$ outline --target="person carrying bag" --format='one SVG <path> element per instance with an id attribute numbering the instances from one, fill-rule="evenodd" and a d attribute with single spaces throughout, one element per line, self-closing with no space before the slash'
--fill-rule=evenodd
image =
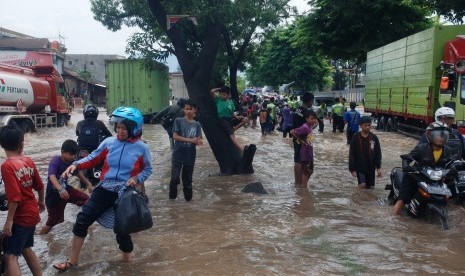
<path id="1" fill-rule="evenodd" d="M 134 187 L 143 187 L 142 185 L 152 173 L 151 157 L 148 146 L 141 140 L 143 121 L 143 115 L 138 109 L 131 107 L 118 107 L 111 115 L 110 122 L 114 124 L 114 129 L 117 135 L 116 137 L 109 137 L 102 142 L 99 147 L 86 157 L 76 161 L 63 172 L 62 177 L 69 176 L 77 170 L 90 169 L 104 161 L 100 183 L 93 191 L 89 199 L 77 216 L 73 229 L 73 238 L 71 244 L 71 254 L 67 260 L 52 266 L 59 271 L 65 271 L 78 265 L 79 257 L 85 239 L 88 234 L 88 228 L 96 221 L 101 225 L 114 231 L 115 215 L 115 210 L 129 186 Z M 116 241 L 122 254 L 122 262 L 131 262 L 134 246 L 130 234 L 116 234 Z M 122 202 L 124 208 L 130 208 Z"/>
<path id="2" fill-rule="evenodd" d="M 147 198 L 145 197 L 134 188 L 132 187 L 128 187 L 122 196 L 118 204 L 115 214 L 114 232 L 115 234 L 124 235 L 139 232 L 145 230 L 150 229 L 153 225 L 152 217 L 147 203 Z"/>

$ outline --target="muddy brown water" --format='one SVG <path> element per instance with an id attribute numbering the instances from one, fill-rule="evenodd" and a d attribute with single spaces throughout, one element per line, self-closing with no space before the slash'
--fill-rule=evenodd
<path id="1" fill-rule="evenodd" d="M 463 234 L 465 211 L 462 207 L 450 205 L 450 230 L 444 232 L 438 223 L 429 225 L 423 220 L 390 216 L 391 206 L 379 204 L 378 199 L 387 197 L 384 185 L 388 183 L 390 169 L 400 164 L 399 155 L 412 149 L 417 141 L 398 134 L 375 132 L 380 138 L 383 155 L 383 177 L 377 180 L 375 190 L 363 191 L 357 190 L 356 181 L 348 171 L 348 149 L 343 133 L 332 134 L 327 121 L 326 132 L 317 135 L 315 143 L 315 172 L 310 180 L 308 190 L 295 188 L 293 182 L 293 152 L 289 138 L 285 139 L 278 133 L 262 137 L 259 129 L 243 128 L 236 133 L 242 143 L 256 143 L 257 149 L 254 161 L 255 174 L 248 175 L 222 176 L 207 144 L 199 148 L 194 175 L 194 196 L 192 202 L 184 202 L 181 189 L 177 201 L 168 201 L 168 191 L 171 154 L 166 134 L 160 125 L 145 125 L 143 137 L 150 146 L 154 171 L 146 184 L 154 223 L 153 229 L 132 235 L 135 245 L 133 263 L 119 263 L 120 254 L 112 231 L 95 224 L 91 227 L 82 251 L 79 267 L 69 271 L 65 275 L 366 275 L 439 274 L 464 275 L 465 240 Z M 82 113 L 78 111 L 72 114 L 71 125 L 61 128 L 40 129 L 36 134 L 26 134 L 25 154 L 31 156 L 36 163 L 45 182 L 49 160 L 58 153 L 64 139 L 76 139 L 74 129 L 77 121 L 82 119 Z M 36 236 L 34 250 L 40 259 L 45 275 L 56 275 L 52 264 L 67 259 L 74 220 L 79 208 L 70 204 L 66 209 L 65 222 L 55 227 L 49 235 Z M 246 183 L 261 181 L 269 195 L 244 194 L 240 191 Z M 23 275 L 31 275 L 24 261 L 20 258 Z M 46 213 L 42 213 L 38 229 L 46 220 Z M 6 213 L 1 212 L 0 221 L 3 225 Z M 106 116 L 101 112 L 100 119 L 107 121 Z M 3 161 L 5 156 L 2 150 L 0 156 Z"/>

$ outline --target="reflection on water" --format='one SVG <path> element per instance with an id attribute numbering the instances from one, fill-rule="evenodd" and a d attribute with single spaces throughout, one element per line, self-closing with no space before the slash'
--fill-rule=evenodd
<path id="1" fill-rule="evenodd" d="M 440 226 L 405 217 L 396 218 L 390 215 L 390 206 L 379 204 L 377 198 L 388 196 L 383 186 L 389 181 L 390 168 L 400 165 L 399 155 L 408 151 L 416 144 L 415 140 L 394 133 L 378 133 L 383 151 L 383 177 L 378 179 L 374 190 L 361 192 L 347 168 L 348 152 L 344 134 L 326 132 L 318 135 L 315 144 L 315 171 L 310 180 L 308 191 L 293 186 L 293 152 L 290 140 L 281 138 L 280 133 L 262 137 L 259 129 L 240 129 L 237 134 L 242 143 L 254 143 L 258 146 L 254 162 L 255 175 L 220 176 L 218 166 L 207 145 L 199 148 L 194 175 L 194 196 L 192 202 L 185 202 L 182 196 L 174 201 L 168 200 L 169 171 L 171 158 L 166 134 L 160 125 L 145 125 L 144 138 L 151 148 L 154 174 L 146 184 L 155 227 L 147 231 L 133 235 L 135 246 L 133 264 L 119 263 L 119 254 L 113 233 L 97 225 L 91 227 L 81 255 L 80 268 L 67 272 L 67 275 L 289 275 L 367 274 L 393 275 L 406 274 L 464 274 L 463 259 L 465 244 L 461 229 L 465 227 L 463 207 L 450 206 L 451 231 L 443 231 Z M 57 225 L 48 236 L 37 236 L 34 249 L 40 259 L 46 275 L 55 274 L 52 263 L 64 260 L 69 251 L 68 245 L 72 235 L 71 231 L 78 208 L 68 205 L 64 224 Z M 33 158 L 45 179 L 50 158 L 59 152 L 60 144 L 66 139 L 75 139 L 74 126 L 83 114 L 75 113 L 70 127 L 41 129 L 37 134 L 27 134 L 25 153 Z M 242 186 L 259 180 L 270 194 L 261 196 L 241 193 Z M 22 260 L 23 273 L 29 273 Z M 4 222 L 5 213 L 1 213 L 0 218 Z M 47 214 L 42 214 L 43 224 Z"/>

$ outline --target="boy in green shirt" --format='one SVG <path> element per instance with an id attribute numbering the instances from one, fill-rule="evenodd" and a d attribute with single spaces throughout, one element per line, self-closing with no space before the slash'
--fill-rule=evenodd
<path id="1" fill-rule="evenodd" d="M 229 87 L 225 86 L 221 86 L 223 87 L 211 89 L 211 93 L 212 97 L 214 97 L 217 108 L 218 115 L 220 127 L 229 135 L 232 142 L 239 150 L 242 153 L 244 149 L 235 136 L 234 132 L 245 124 L 249 121 L 247 117 L 239 116 L 235 114 L 235 107 L 234 103 L 230 98 L 230 92 Z"/>

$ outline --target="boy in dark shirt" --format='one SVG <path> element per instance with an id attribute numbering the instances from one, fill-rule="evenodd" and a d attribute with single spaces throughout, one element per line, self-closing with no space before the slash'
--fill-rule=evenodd
<path id="1" fill-rule="evenodd" d="M 184 105 L 184 112 L 185 116 L 182 118 L 178 118 L 174 121 L 173 130 L 173 138 L 175 142 L 172 158 L 172 165 L 171 178 L 169 190 L 169 198 L 174 200 L 177 196 L 177 186 L 180 182 L 181 173 L 182 175 L 183 189 L 185 201 L 191 201 L 193 193 L 192 188 L 192 178 L 196 154 L 196 146 L 203 144 L 202 139 L 202 135 L 200 123 L 194 120 L 197 110 L 197 106 L 189 98 Z"/>
<path id="2" fill-rule="evenodd" d="M 381 177 L 381 161 L 382 157 L 380 144 L 377 136 L 371 132 L 371 118 L 367 116 L 360 117 L 360 125 L 361 131 L 354 134 L 351 140 L 349 154 L 349 169 L 353 177 L 357 177 L 359 188 L 373 188 L 375 184 L 375 176 Z"/>
<path id="3" fill-rule="evenodd" d="M 84 205 L 90 196 L 72 187 L 65 182 L 60 184 L 59 179 L 62 174 L 75 160 L 79 149 L 77 143 L 72 140 L 67 140 L 63 142 L 61 149 L 61 155 L 58 155 L 52 158 L 49 165 L 48 172 L 48 180 L 46 192 L 46 205 L 48 213 L 48 218 L 46 223 L 39 232 L 39 235 L 47 234 L 57 224 L 64 222 L 64 211 L 67 203 L 71 203 L 80 206 Z M 85 178 L 82 172 L 78 172 L 77 176 L 81 182 L 86 184 L 88 190 L 91 192 L 93 188 L 92 184 Z"/>

